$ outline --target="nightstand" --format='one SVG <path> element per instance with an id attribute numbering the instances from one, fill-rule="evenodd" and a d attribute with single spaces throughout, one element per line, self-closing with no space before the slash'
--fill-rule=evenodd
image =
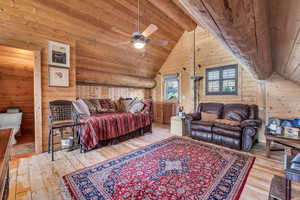
<path id="1" fill-rule="evenodd" d="M 172 118 L 171 116 L 171 126 L 170 130 L 171 134 L 179 136 L 184 136 L 186 135 L 185 131 L 185 127 L 184 125 L 185 119 L 183 118 L 181 118 L 177 116 L 173 116 Z"/>

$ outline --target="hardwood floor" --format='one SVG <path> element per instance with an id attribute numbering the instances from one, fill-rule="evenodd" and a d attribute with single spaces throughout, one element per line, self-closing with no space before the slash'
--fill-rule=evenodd
<path id="1" fill-rule="evenodd" d="M 30 157 L 12 160 L 10 163 L 10 175 L 11 179 L 10 184 L 9 199 L 21 199 L 58 200 L 63 199 L 63 194 L 61 191 L 62 186 L 61 179 L 62 176 L 73 171 L 92 165 L 104 160 L 124 154 L 143 146 L 151 143 L 156 142 L 171 136 L 169 133 L 169 127 L 165 125 L 157 124 L 153 127 L 153 133 L 126 141 L 118 144 L 101 148 L 82 154 L 77 150 L 69 152 L 63 151 L 56 152 L 54 163 L 50 161 L 50 155 L 46 153 L 41 154 Z M 282 170 L 282 152 L 277 152 L 269 159 L 264 156 L 264 148 L 263 144 L 257 144 L 253 150 L 252 154 L 256 155 L 256 160 L 250 173 L 240 199 L 245 200 L 266 200 L 268 197 L 270 183 L 273 175 L 283 175 Z M 293 183 L 293 200 L 300 199 L 300 184 Z"/>

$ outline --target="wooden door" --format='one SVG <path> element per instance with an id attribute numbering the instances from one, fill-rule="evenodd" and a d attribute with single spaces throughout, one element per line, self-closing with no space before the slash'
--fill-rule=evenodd
<path id="1" fill-rule="evenodd" d="M 179 93 L 180 89 L 179 84 L 179 74 L 173 74 L 169 75 L 165 75 L 163 80 L 164 82 L 164 94 L 163 113 L 163 123 L 167 124 L 171 123 L 170 122 L 171 117 L 176 115 L 178 111 L 179 99 Z"/>

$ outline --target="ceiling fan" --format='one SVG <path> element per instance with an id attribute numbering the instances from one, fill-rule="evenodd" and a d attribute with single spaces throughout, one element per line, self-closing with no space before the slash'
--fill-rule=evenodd
<path id="1" fill-rule="evenodd" d="M 135 49 L 143 49 L 147 43 L 151 42 L 155 42 L 157 44 L 161 46 L 166 46 L 168 45 L 168 41 L 164 40 L 154 39 L 150 39 L 149 36 L 158 30 L 158 27 L 156 26 L 157 25 L 151 24 L 142 32 L 140 32 L 140 0 L 138 0 L 138 23 L 137 27 L 138 31 L 137 32 L 133 32 L 130 36 L 130 40 L 124 43 L 132 43 Z M 113 28 L 114 31 L 128 35 L 122 31 L 115 28 Z"/>

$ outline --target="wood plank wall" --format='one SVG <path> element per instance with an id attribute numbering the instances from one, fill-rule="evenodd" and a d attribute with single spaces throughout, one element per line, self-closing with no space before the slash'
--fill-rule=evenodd
<path id="1" fill-rule="evenodd" d="M 177 44 L 160 70 L 160 74 L 156 75 L 157 87 L 153 91 L 153 96 L 156 102 L 155 107 L 155 116 L 158 121 L 162 121 L 163 117 L 162 107 L 163 103 L 163 76 L 169 74 L 180 73 L 180 83 L 181 87 L 180 92 L 180 102 L 183 106 L 186 112 L 193 112 L 193 82 L 191 78 L 194 73 L 194 36 L 193 32 L 185 32 Z M 237 62 L 231 54 L 226 49 L 222 47 L 218 41 L 214 39 L 212 35 L 208 33 L 205 29 L 198 27 L 195 32 L 196 44 L 196 75 L 204 77 L 206 68 L 222 66 L 226 65 L 237 64 Z M 239 66 L 238 70 L 239 72 L 238 95 L 224 95 L 220 96 L 214 95 L 205 95 L 205 79 L 201 80 L 198 86 L 200 88 L 198 96 L 199 102 L 212 102 L 235 103 L 256 104 L 261 97 L 257 92 L 259 88 L 259 84 L 252 78 L 251 74 Z"/>
<path id="2" fill-rule="evenodd" d="M 256 104 L 259 106 L 260 118 L 264 121 L 270 117 L 293 118 L 300 117 L 300 86 L 275 74 L 268 80 L 263 82 L 257 81 L 239 64 L 238 95 L 205 95 L 205 78 L 200 83 L 199 102 L 241 103 L 246 104 Z M 190 78 L 193 74 L 193 51 L 194 37 L 192 32 L 185 32 L 160 70 L 160 72 L 156 77 L 157 87 L 152 90 L 152 95 L 155 100 L 155 117 L 156 121 L 163 122 L 163 77 L 165 74 L 180 73 L 181 90 L 180 101 L 184 107 L 186 112 L 193 112 L 193 82 Z M 229 52 L 210 34 L 205 30 L 200 27 L 196 28 L 196 66 L 201 65 L 201 67 L 196 67 L 196 75 L 204 76 L 206 68 L 222 66 L 224 65 L 237 64 L 237 62 Z M 265 141 L 263 130 L 262 128 L 259 134 L 260 141 Z"/>
<path id="3" fill-rule="evenodd" d="M 77 91 L 76 96 L 79 98 L 95 99 L 108 98 L 113 100 L 117 100 L 121 97 L 126 98 L 132 97 L 145 98 L 150 98 L 151 94 L 151 90 L 149 89 L 128 88 L 123 87 L 119 87 L 101 86 L 77 85 Z"/>
<path id="4" fill-rule="evenodd" d="M 5 112 L 8 107 L 19 107 L 23 113 L 21 130 L 22 134 L 34 134 L 34 92 L 33 88 L 34 86 L 33 75 L 34 57 L 33 52 L 20 49 L 13 48 L 0 45 L 0 108 L 0 112 Z"/>
<path id="5" fill-rule="evenodd" d="M 0 0 L 0 44 L 10 46 L 31 50 L 40 50 L 42 55 L 42 94 L 43 150 L 46 150 L 48 141 L 47 137 L 48 133 L 48 102 L 57 99 L 74 100 L 76 97 L 76 69 L 93 70 L 99 70 L 109 72 L 121 73 L 145 77 L 154 77 L 171 50 L 184 31 L 179 25 L 160 11 L 147 1 L 141 1 L 141 29 L 145 28 L 152 23 L 158 25 L 159 30 L 150 37 L 162 39 L 167 39 L 170 44 L 166 47 L 162 47 L 153 43 L 148 45 L 145 54 L 133 49 L 131 45 L 122 45 L 121 42 L 128 41 L 132 32 L 136 31 L 137 17 L 137 0 L 116 0 L 112 1 L 102 0 L 97 1 L 91 0 L 20 0 L 16 1 L 10 0 Z M 66 88 L 48 87 L 47 45 L 49 40 L 61 42 L 71 45 L 71 66 L 69 75 L 70 87 Z"/>
<path id="6" fill-rule="evenodd" d="M 267 100 L 267 116 L 270 117 L 276 117 L 289 119 L 300 118 L 300 86 L 284 78 L 277 74 L 273 74 L 273 75 L 267 83 L 266 82 L 267 88 L 266 86 L 267 92 Z"/>

